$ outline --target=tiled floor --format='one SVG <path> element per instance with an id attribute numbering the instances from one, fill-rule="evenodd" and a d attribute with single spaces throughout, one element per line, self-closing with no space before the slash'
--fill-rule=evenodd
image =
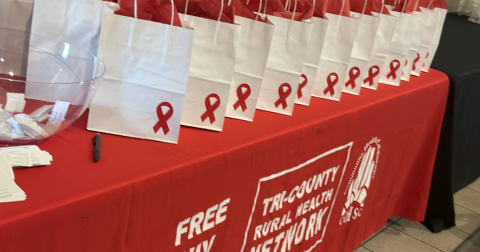
<path id="1" fill-rule="evenodd" d="M 441 232 L 437 234 L 432 233 L 420 223 L 414 222 L 398 217 L 390 219 L 384 228 L 365 241 L 355 252 L 446 252 L 452 252 L 475 231 L 480 227 L 480 178 L 473 183 L 458 192 L 454 195 L 456 218 L 456 227 Z M 470 251 L 480 252 L 480 246 L 477 251 L 476 248 Z"/>

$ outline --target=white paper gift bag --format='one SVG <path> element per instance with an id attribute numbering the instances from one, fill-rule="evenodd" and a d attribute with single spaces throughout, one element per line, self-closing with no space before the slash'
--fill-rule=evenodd
<path id="1" fill-rule="evenodd" d="M 222 130 L 223 126 L 234 73 L 235 59 L 235 38 L 238 26 L 223 22 L 188 15 L 180 14 L 180 18 L 183 26 L 190 25 L 194 30 L 194 34 L 190 67 L 189 76 L 184 106 L 184 110 L 181 122 L 183 125 L 218 131 Z"/>
<path id="2" fill-rule="evenodd" d="M 263 80 L 257 107 L 259 109 L 287 115 L 292 115 L 296 96 L 299 86 L 299 79 L 301 75 L 311 29 L 311 25 L 309 23 L 287 19 L 279 17 L 267 15 L 267 22 L 271 23 L 275 25 L 272 41 Z"/>
<path id="3" fill-rule="evenodd" d="M 424 30 L 423 30 L 419 48 L 420 59 L 415 70 L 412 71 L 412 75 L 419 76 L 423 67 L 426 65 L 426 59 L 430 56 L 429 51 L 436 28 L 437 20 L 439 13 L 435 11 L 424 8 L 421 8 L 422 12 L 424 12 L 427 17 L 426 18 Z"/>
<path id="4" fill-rule="evenodd" d="M 417 28 L 415 33 L 413 36 L 412 43 L 410 49 L 410 57 L 411 61 L 410 74 L 415 76 L 419 76 L 420 74 L 422 65 L 420 51 L 420 46 L 423 34 L 425 30 L 426 25 L 428 17 L 427 13 L 420 12 L 416 12 L 413 14 L 418 16 L 417 23 Z M 405 74 L 407 70 L 409 69 L 405 69 Z"/>
<path id="5" fill-rule="evenodd" d="M 343 92 L 350 93 L 350 94 L 359 95 L 364 78 L 363 77 L 368 71 L 370 57 L 376 36 L 380 19 L 379 17 L 354 13 L 359 16 L 360 22 L 357 34 L 355 38 L 352 52 L 348 67 L 348 70 L 344 78 L 345 80 L 343 88 Z M 365 7 L 367 2 L 365 1 Z"/>
<path id="6" fill-rule="evenodd" d="M 400 84 L 402 72 L 405 66 L 408 62 L 408 56 L 410 44 L 408 38 L 408 33 L 412 24 L 411 20 L 408 16 L 411 14 L 406 14 L 402 12 L 391 11 L 391 14 L 398 17 L 393 37 L 391 43 L 390 43 L 386 61 L 385 62 L 380 73 L 380 78 L 379 82 L 385 84 L 399 86 Z"/>
<path id="7" fill-rule="evenodd" d="M 440 8 L 436 8 L 432 11 L 436 12 L 437 17 L 435 26 L 435 30 L 432 39 L 428 52 L 425 59 L 425 63 L 422 67 L 422 71 L 427 72 L 429 71 L 432 62 L 437 50 L 440 40 L 443 29 L 443 27 L 448 10 L 446 9 Z"/>
<path id="8" fill-rule="evenodd" d="M 117 15 L 105 12 L 99 50 L 99 56 L 108 67 L 102 83 L 91 104 L 87 129 L 91 130 L 138 138 L 174 143 L 178 141 L 181 120 L 188 77 L 193 36 L 193 30 Z"/>
<path id="9" fill-rule="evenodd" d="M 348 66 L 356 35 L 360 19 L 326 13 L 326 16 L 329 21 L 328 29 L 326 33 L 317 73 L 312 94 L 313 96 L 338 101 L 340 101 L 345 75 L 348 70 Z"/>
<path id="10" fill-rule="evenodd" d="M 89 52 L 97 57 L 103 11 L 105 7 L 102 1 L 94 0 L 35 0 L 33 14 L 31 33 L 38 38 L 43 37 L 42 44 L 46 45 L 51 44 L 50 48 L 54 48 L 59 44 L 65 42 L 78 47 Z"/>
<path id="11" fill-rule="evenodd" d="M 325 35 L 327 31 L 329 22 L 328 19 L 324 19 L 316 17 L 312 17 L 310 20 L 311 28 L 311 32 L 310 37 L 308 43 L 306 55 L 302 70 L 302 73 L 299 86 L 295 100 L 296 104 L 304 105 L 308 106 L 310 102 L 315 80 L 318 71 L 318 67 L 323 46 L 325 39 Z"/>
<path id="12" fill-rule="evenodd" d="M 238 16 L 235 16 L 235 22 L 240 26 L 238 30 L 239 34 L 236 38 L 236 58 L 234 70 L 233 83 L 229 96 L 226 112 L 226 116 L 229 117 L 249 121 L 253 121 L 257 103 L 262 83 L 274 30 L 274 25 Z"/>
<path id="13" fill-rule="evenodd" d="M 415 12 L 408 15 L 410 26 L 409 25 L 410 32 L 406 38 L 409 44 L 408 54 L 407 58 L 405 62 L 406 62 L 402 70 L 401 80 L 408 81 L 410 80 L 411 71 L 415 62 L 415 66 L 417 65 L 420 58 L 418 51 L 419 46 L 421 38 L 421 30 L 423 25 L 421 22 L 422 17 Z"/>
<path id="14" fill-rule="evenodd" d="M 397 22 L 398 18 L 392 15 L 373 13 L 373 15 L 378 16 L 380 20 L 377 31 L 376 36 L 372 50 L 369 60 L 368 69 L 364 74 L 362 78 L 363 82 L 362 87 L 375 90 L 377 89 L 382 69 L 387 59 L 388 50 L 394 34 L 395 29 L 391 27 L 395 27 Z"/>
<path id="15" fill-rule="evenodd" d="M 27 64 L 29 39 L 33 6 L 33 0 L 0 0 L 0 74 L 8 74 L 14 76 L 18 76 L 25 77 Z"/>

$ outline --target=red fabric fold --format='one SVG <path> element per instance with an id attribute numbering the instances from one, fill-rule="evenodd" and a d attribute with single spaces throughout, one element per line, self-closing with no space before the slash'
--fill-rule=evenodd
<path id="1" fill-rule="evenodd" d="M 221 8 L 221 0 L 188 0 L 188 6 L 187 13 L 185 13 L 185 8 L 186 0 L 174 0 L 175 5 L 179 13 L 181 13 L 203 18 L 214 20 L 218 20 Z M 234 16 L 235 14 L 232 6 L 228 6 L 227 3 L 224 3 L 223 10 L 221 16 L 220 21 L 228 23 L 234 24 Z"/>
<path id="2" fill-rule="evenodd" d="M 332 14 L 341 15 L 346 17 L 350 17 L 350 1 L 348 0 L 327 0 L 328 2 L 327 8 L 326 12 Z M 343 12 L 342 9 L 342 5 L 344 5 L 343 8 Z"/>
<path id="3" fill-rule="evenodd" d="M 171 18 L 174 14 L 174 19 L 173 26 L 181 27 L 181 22 L 177 11 L 175 5 L 172 12 L 171 0 L 137 0 L 137 18 L 140 19 L 167 24 L 171 25 Z M 134 0 L 122 0 L 119 5 L 121 10 L 115 12 L 115 14 L 131 17 L 135 17 Z"/>
<path id="4" fill-rule="evenodd" d="M 275 12 L 274 15 L 278 17 L 282 17 L 288 19 L 292 19 L 292 15 L 293 16 L 293 20 L 298 21 L 309 19 L 313 16 L 314 12 L 314 8 L 312 7 L 310 7 L 307 11 L 303 12 L 295 12 L 295 16 L 293 13 L 294 12 Z"/>
<path id="5" fill-rule="evenodd" d="M 382 4 L 381 0 L 368 0 L 367 2 L 366 0 L 366 5 L 364 14 L 368 15 L 372 15 L 372 12 L 380 13 L 382 10 L 382 14 L 390 15 L 390 13 L 387 8 L 383 8 L 383 12 L 382 9 Z M 359 0 L 350 0 L 350 10 L 358 13 L 362 13 L 365 3 L 365 1 Z"/>
<path id="6" fill-rule="evenodd" d="M 395 5 L 394 11 L 407 13 L 407 14 L 411 13 L 415 11 L 421 11 L 418 4 L 419 0 L 400 0 L 397 5 L 396 7 Z M 406 6 L 403 5 L 407 4 L 406 5 Z M 405 6 L 405 10 L 404 8 Z"/>
<path id="7" fill-rule="evenodd" d="M 259 14 L 258 19 L 256 13 L 255 15 L 254 10 L 251 10 L 244 0 L 231 0 L 230 7 L 231 5 L 234 9 L 235 15 L 238 16 L 254 20 L 257 19 L 257 21 L 263 22 L 264 21 L 262 17 Z M 259 11 L 257 10 L 259 9 L 255 10 L 255 11 Z"/>
<path id="8" fill-rule="evenodd" d="M 285 7 L 281 1 L 282 0 L 262 0 L 262 5 L 260 9 L 260 13 L 264 13 L 270 15 L 274 15 L 275 12 L 285 12 Z M 258 11 L 257 10 L 259 9 L 260 5 L 260 0 L 250 0 L 248 3 L 248 7 L 252 10 Z"/>

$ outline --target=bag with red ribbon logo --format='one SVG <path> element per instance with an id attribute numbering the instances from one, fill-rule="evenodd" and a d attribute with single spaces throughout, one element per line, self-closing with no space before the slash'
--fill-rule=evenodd
<path id="1" fill-rule="evenodd" d="M 193 36 L 193 30 L 109 13 L 104 13 L 99 52 L 99 56 L 108 67 L 102 82 L 90 106 L 88 125 L 88 130 L 110 133 L 125 136 L 173 143 L 177 143 L 178 139 L 188 77 Z M 173 14 L 175 5 L 169 5 Z M 174 23 L 174 15 L 171 15 L 171 24 Z"/>
<path id="2" fill-rule="evenodd" d="M 328 27 L 328 19 L 325 18 L 326 4 L 318 4 L 322 0 L 313 0 L 311 5 L 308 1 L 305 1 L 305 6 L 313 15 L 309 21 L 311 25 L 311 33 L 309 38 L 305 60 L 303 65 L 301 78 L 295 101 L 296 104 L 304 105 L 308 106 L 310 102 L 317 72 L 326 32 Z M 320 6 L 319 10 L 313 6 Z"/>
<path id="3" fill-rule="evenodd" d="M 33 12 L 31 32 L 35 36 L 37 41 L 50 48 L 54 48 L 65 42 L 87 51 L 96 56 L 98 51 L 100 35 L 100 29 L 102 22 L 102 18 L 105 7 L 102 1 L 92 0 L 35 0 Z"/>
<path id="4" fill-rule="evenodd" d="M 386 61 L 381 69 L 379 82 L 385 84 L 399 86 L 400 84 L 402 73 L 403 70 L 408 63 L 408 60 L 410 44 L 409 33 L 411 32 L 410 27 L 412 27 L 414 19 L 410 18 L 411 14 L 407 14 L 403 12 L 406 5 L 405 3 L 402 12 L 391 11 L 391 14 L 398 18 L 394 31 L 393 37 L 391 43 L 390 43 Z"/>
<path id="5" fill-rule="evenodd" d="M 395 27 L 397 22 L 398 18 L 392 15 L 388 14 L 373 13 L 373 15 L 378 16 L 380 20 L 377 31 L 369 61 L 368 68 L 367 66 L 368 71 L 364 73 L 362 87 L 374 90 L 376 90 L 378 86 L 381 73 L 383 70 L 382 68 L 387 60 L 387 56 L 390 44 L 392 40 L 395 29 L 391 27 Z"/>
<path id="6" fill-rule="evenodd" d="M 236 58 L 234 70 L 233 83 L 230 93 L 227 106 L 226 115 L 228 117 L 249 121 L 253 121 L 254 116 L 264 74 L 274 30 L 274 25 L 265 23 L 260 15 L 252 13 L 247 6 L 240 2 L 244 0 L 232 0 L 235 9 L 235 13 L 242 13 L 243 17 L 235 16 L 235 23 L 239 25 L 239 33 L 235 40 Z M 241 11 L 236 12 L 240 4 Z"/>
<path id="7" fill-rule="evenodd" d="M 267 21 L 275 26 L 271 45 L 258 102 L 257 103 L 257 108 L 263 110 L 288 115 L 292 115 L 295 101 L 299 86 L 299 78 L 301 77 L 303 64 L 305 59 L 306 50 L 311 30 L 311 25 L 300 20 L 305 17 L 305 13 L 291 13 L 283 11 L 274 13 L 274 15 L 266 15 Z"/>
<path id="8" fill-rule="evenodd" d="M 104 5 L 103 1 L 89 0 L 78 1 L 76 0 L 35 0 L 34 4 L 32 20 L 31 33 L 35 38 L 35 43 L 39 43 L 48 48 L 55 48 L 62 47 L 65 42 L 78 47 L 96 56 L 98 51 L 103 12 L 113 12 Z M 64 94 L 55 92 L 45 92 L 45 88 L 40 85 L 33 85 L 28 81 L 39 71 L 44 71 L 42 62 L 46 59 L 39 57 L 47 57 L 37 54 L 31 54 L 28 60 L 25 95 L 27 98 L 53 102 L 61 100 Z M 75 104 L 79 104 L 83 102 L 84 97 L 78 97 L 78 99 L 70 101 Z"/>
<path id="9" fill-rule="evenodd" d="M 419 6 L 419 11 L 414 12 L 419 16 L 420 27 L 418 33 L 415 35 L 419 38 L 415 38 L 416 48 L 416 54 L 412 66 L 411 71 L 411 75 L 420 76 L 422 66 L 423 66 L 426 55 L 428 51 L 428 46 L 424 46 L 429 43 L 433 35 L 433 31 L 432 27 L 434 22 L 432 22 L 433 18 L 427 10 Z"/>
<path id="10" fill-rule="evenodd" d="M 411 14 L 407 17 L 411 19 L 412 26 L 410 26 L 410 32 L 408 37 L 410 46 L 409 47 L 409 52 L 407 60 L 407 63 L 403 69 L 401 79 L 405 81 L 409 81 L 412 71 L 417 70 L 417 68 L 421 67 L 419 64 L 420 58 L 419 49 L 423 31 L 425 27 L 427 15 L 420 10 L 419 5 L 419 0 L 406 0 L 406 7 L 404 13 Z"/>
<path id="11" fill-rule="evenodd" d="M 429 6 L 430 12 L 434 12 L 436 17 L 435 30 L 425 60 L 424 65 L 422 65 L 422 72 L 428 72 L 430 68 L 432 62 L 437 50 L 440 40 L 441 35 L 443 30 L 443 27 L 448 11 L 446 8 L 445 0 L 432 0 L 429 2 Z"/>
<path id="12" fill-rule="evenodd" d="M 426 64 L 426 59 L 429 58 L 430 54 L 429 52 L 437 25 L 437 21 L 440 13 L 436 11 L 432 10 L 428 8 L 432 0 L 421 0 L 419 4 L 422 12 L 425 13 L 427 17 L 425 22 L 425 26 L 423 31 L 421 40 L 419 50 L 420 59 L 415 70 L 411 72 L 414 75 L 419 76 L 422 70 Z"/>
<path id="13" fill-rule="evenodd" d="M 355 38 L 353 48 L 348 67 L 348 70 L 345 77 L 345 82 L 343 88 L 343 92 L 352 94 L 359 95 L 364 78 L 365 73 L 368 73 L 370 56 L 372 51 L 378 28 L 381 18 L 371 15 L 371 11 L 375 11 L 372 1 L 360 1 L 351 2 L 351 16 L 359 16 L 360 22 L 357 34 Z"/>
<path id="14" fill-rule="evenodd" d="M 239 26 L 234 24 L 233 8 L 228 6 L 221 1 L 216 5 L 211 1 L 189 1 L 185 9 L 186 14 L 179 14 L 183 25 L 192 27 L 195 31 L 193 40 L 191 61 L 183 114 L 181 121 L 182 125 L 217 131 L 222 131 L 230 92 L 232 85 L 235 62 L 235 39 L 238 27 Z M 214 10 L 217 10 L 215 20 L 211 19 Z M 197 8 L 192 8 L 191 4 L 197 4 Z M 190 11 L 196 15 L 196 16 L 190 15 Z"/>
<path id="15" fill-rule="evenodd" d="M 313 96 L 332 100 L 339 101 L 342 93 L 343 85 L 345 81 L 345 76 L 348 70 L 348 66 L 360 20 L 356 18 L 350 17 L 350 8 L 349 1 L 344 0 L 342 1 L 329 1 L 326 17 L 329 21 L 321 54 L 317 73 L 312 94 Z M 337 15 L 341 13 L 343 15 Z"/>

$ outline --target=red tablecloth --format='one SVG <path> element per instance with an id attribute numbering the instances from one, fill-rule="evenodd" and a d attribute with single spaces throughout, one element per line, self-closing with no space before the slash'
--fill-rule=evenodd
<path id="1" fill-rule="evenodd" d="M 363 89 L 360 96 L 344 94 L 340 102 L 314 98 L 310 107 L 296 105 L 293 117 L 258 110 L 253 123 L 227 119 L 222 133 L 182 127 L 178 145 L 122 137 L 102 134 L 101 160 L 97 164 L 92 161 L 94 132 L 86 131 L 86 114 L 71 127 L 39 146 L 53 155 L 52 166 L 15 170 L 16 181 L 27 194 L 26 202 L 0 204 L 0 251 L 165 251 L 192 252 L 215 251 L 225 252 L 236 251 L 260 252 L 287 251 L 352 251 L 366 238 L 382 227 L 390 216 L 401 216 L 414 221 L 423 221 L 428 197 L 433 166 L 449 85 L 447 76 L 433 69 L 429 74 L 401 83 L 400 87 L 381 85 L 377 91 Z"/>

